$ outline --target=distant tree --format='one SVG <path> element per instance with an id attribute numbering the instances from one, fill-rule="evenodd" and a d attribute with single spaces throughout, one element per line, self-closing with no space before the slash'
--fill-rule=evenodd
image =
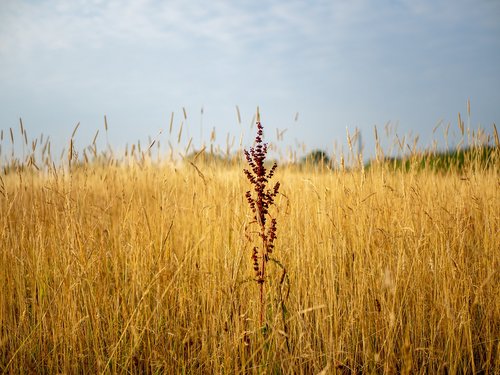
<path id="1" fill-rule="evenodd" d="M 330 165 L 330 159 L 328 155 L 325 151 L 317 149 L 312 151 L 304 157 L 302 159 L 302 163 L 311 163 L 317 165 Z"/>

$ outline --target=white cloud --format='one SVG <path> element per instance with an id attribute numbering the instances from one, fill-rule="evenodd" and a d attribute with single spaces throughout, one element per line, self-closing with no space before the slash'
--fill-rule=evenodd
<path id="1" fill-rule="evenodd" d="M 334 43 L 350 40 L 350 36 L 356 33 L 359 26 L 366 26 L 366 31 L 375 34 L 379 28 L 388 28 L 393 21 L 399 27 L 401 21 L 379 19 L 379 23 L 372 22 L 379 16 L 390 14 L 404 16 L 393 9 L 400 7 L 416 17 L 454 23 L 465 22 L 489 24 L 499 19 L 499 7 L 486 2 L 459 1 L 450 6 L 448 1 L 414 1 L 402 0 L 394 5 L 364 1 L 317 1 L 307 2 L 299 0 L 262 2 L 247 2 L 214 0 L 209 2 L 199 0 L 191 1 L 176 0 L 170 1 L 144 0 L 77 1 L 53 0 L 31 2 L 3 0 L 0 10 L 0 57 L 7 59 L 30 56 L 34 51 L 82 48 L 105 48 L 114 43 L 131 44 L 162 45 L 180 49 L 194 46 L 198 43 L 218 45 L 234 54 L 245 52 L 247 47 L 256 44 L 269 45 L 269 52 L 275 51 L 302 38 L 307 42 L 301 47 L 308 48 L 308 43 L 335 47 Z"/>
<path id="2" fill-rule="evenodd" d="M 0 10 L 0 56 L 5 57 L 28 54 L 32 51 L 41 49 L 54 50 L 77 48 L 103 48 L 109 43 L 139 43 L 154 44 L 165 43 L 180 48 L 196 41 L 223 45 L 228 49 L 238 50 L 250 43 L 272 43 L 280 36 L 285 40 L 289 34 L 315 38 L 325 37 L 321 33 L 328 21 L 328 6 L 324 3 L 307 3 L 299 1 L 262 3 L 246 3 L 219 1 L 169 1 L 165 2 L 144 0 L 138 1 L 80 1 L 48 0 L 41 2 L 6 2 Z M 341 18 L 347 18 L 353 6 L 336 6 L 331 14 L 334 18 L 334 27 L 341 25 Z"/>

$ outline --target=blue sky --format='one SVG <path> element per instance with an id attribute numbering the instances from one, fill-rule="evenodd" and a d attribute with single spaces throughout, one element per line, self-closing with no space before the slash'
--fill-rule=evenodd
<path id="1" fill-rule="evenodd" d="M 120 1 L 0 0 L 0 129 L 17 128 L 21 116 L 29 136 L 50 135 L 54 146 L 65 146 L 77 122 L 81 123 L 76 137 L 81 146 L 90 144 L 97 129 L 103 130 L 103 115 L 108 115 L 109 141 L 116 148 L 159 134 L 159 141 L 176 143 L 179 124 L 184 121 L 184 145 L 191 136 L 194 147 L 199 148 L 201 135 L 206 141 L 215 126 L 219 144 L 224 145 L 228 131 L 239 140 L 242 133 L 244 146 L 251 143 L 250 124 L 255 108 L 259 104 L 268 141 L 276 141 L 276 129 L 286 129 L 281 149 L 304 142 L 308 149 L 321 148 L 332 151 L 334 143 L 345 144 L 346 128 L 352 133 L 356 127 L 362 132 L 367 154 L 373 150 L 373 125 L 381 129 L 388 121 L 401 138 L 405 134 L 419 134 L 421 146 L 428 146 L 433 138 L 442 140 L 444 127 L 451 122 L 450 134 L 458 131 L 457 115 L 460 111 L 465 119 L 467 98 L 471 99 L 471 125 L 491 131 L 493 123 L 500 124 L 500 2 L 495 0 L 417 1 L 188 1 L 124 0 Z M 169 138 L 168 129 L 172 111 L 175 134 Z M 235 105 L 240 107 L 242 124 L 237 121 Z M 433 129 L 440 120 L 444 125 L 433 134 Z M 183 106 L 187 113 L 187 121 L 183 116 Z"/>

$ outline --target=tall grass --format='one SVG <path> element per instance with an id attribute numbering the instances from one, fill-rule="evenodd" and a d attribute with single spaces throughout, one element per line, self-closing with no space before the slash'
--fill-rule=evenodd
<path id="1" fill-rule="evenodd" d="M 281 267 L 270 261 L 266 292 L 267 333 L 263 336 L 259 322 L 259 292 L 244 230 L 253 219 L 244 193 L 249 187 L 239 162 L 224 167 L 197 159 L 183 166 L 146 164 L 144 155 L 134 163 L 112 162 L 113 156 L 82 163 L 75 161 L 72 136 L 67 168 L 59 168 L 47 161 L 31 161 L 41 168 L 13 163 L 2 169 L 0 184 L 0 370 L 4 373 L 321 373 L 500 373 L 500 259 L 498 248 L 500 241 L 499 146 L 492 151 L 490 168 L 476 168 L 472 158 L 464 160 L 465 167 L 442 174 L 428 168 L 394 169 L 381 162 L 364 169 L 333 171 L 329 169 L 281 167 L 275 173 L 282 186 L 274 201 L 278 227 L 275 245 L 287 270 L 287 282 L 283 284 Z"/>

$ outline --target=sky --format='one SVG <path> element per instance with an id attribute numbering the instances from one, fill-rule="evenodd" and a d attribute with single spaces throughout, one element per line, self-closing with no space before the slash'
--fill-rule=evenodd
<path id="1" fill-rule="evenodd" d="M 434 138 L 442 144 L 444 129 L 451 123 L 449 137 L 458 132 L 457 116 L 460 111 L 467 124 L 467 99 L 471 102 L 470 127 L 480 127 L 491 133 L 493 123 L 500 124 L 500 2 L 496 0 L 422 0 L 282 1 L 96 0 L 0 0 L 0 129 L 18 128 L 20 117 L 31 139 L 43 133 L 50 136 L 54 147 L 67 145 L 76 124 L 80 123 L 75 139 L 82 147 L 91 143 L 98 129 L 103 142 L 104 114 L 109 124 L 108 141 L 116 150 L 138 141 L 148 143 L 148 137 L 176 144 L 181 121 L 183 125 L 182 143 L 187 144 L 191 137 L 193 150 L 209 140 L 213 127 L 218 141 L 224 148 L 228 133 L 244 146 L 251 145 L 254 131 L 250 127 L 255 110 L 259 105 L 267 142 L 277 142 L 276 130 L 285 131 L 279 144 L 280 150 L 305 144 L 308 150 L 319 148 L 331 152 L 345 146 L 346 134 L 360 130 L 366 156 L 374 150 L 374 125 L 381 131 L 387 123 L 398 137 L 419 135 L 420 147 L 429 146 Z M 174 114 L 173 133 L 169 135 L 170 117 Z M 240 110 L 241 125 L 238 120 L 236 105 Z"/>

